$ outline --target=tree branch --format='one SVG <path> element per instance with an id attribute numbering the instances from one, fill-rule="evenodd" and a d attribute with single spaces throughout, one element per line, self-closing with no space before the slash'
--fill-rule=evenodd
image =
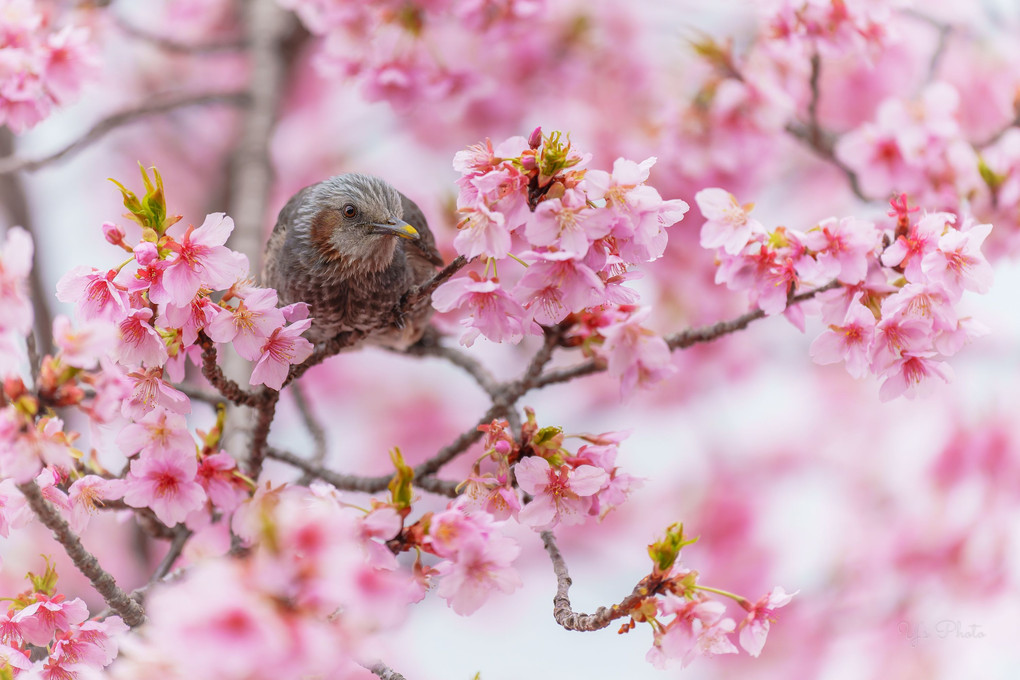
<path id="1" fill-rule="evenodd" d="M 271 447 L 266 447 L 266 457 L 284 462 L 302 471 L 305 476 L 319 479 L 328 483 L 340 490 L 367 493 L 377 493 L 386 489 L 392 476 L 370 477 L 363 477 L 338 473 L 292 453 Z M 442 480 L 429 476 L 415 477 L 412 483 L 415 487 L 440 495 L 454 497 L 458 495 L 456 489 L 458 483 L 450 480 Z"/>
<path id="2" fill-rule="evenodd" d="M 247 47 L 247 42 L 243 40 L 203 43 L 187 43 L 151 33 L 144 29 L 129 22 L 125 18 L 113 13 L 114 22 L 118 29 L 128 36 L 148 43 L 164 51 L 182 54 L 197 55 L 216 54 L 226 52 L 237 52 Z"/>
<path id="3" fill-rule="evenodd" d="M 710 342 L 724 336 L 745 329 L 751 322 L 765 317 L 765 313 L 759 308 L 733 319 L 710 325 L 690 329 L 665 337 L 667 344 L 671 350 L 684 349 L 696 344 Z M 547 372 L 534 381 L 534 388 L 540 388 L 552 384 L 566 382 L 576 378 L 604 371 L 607 367 L 602 360 L 592 359 L 573 366 Z M 799 303 L 815 297 L 819 293 L 837 288 L 842 284 L 835 280 L 818 288 L 792 296 L 789 300 L 790 305 Z"/>
<path id="4" fill-rule="evenodd" d="M 17 486 L 40 521 L 51 530 L 56 540 L 61 544 L 72 561 L 81 573 L 85 575 L 107 603 L 124 621 L 129 627 L 136 627 L 144 622 L 145 616 L 142 607 L 119 587 L 113 577 L 100 566 L 98 560 L 86 550 L 67 522 L 62 518 L 57 510 L 44 498 L 40 489 L 33 480 Z"/>
<path id="5" fill-rule="evenodd" d="M 404 676 L 390 668 L 381 662 L 377 662 L 369 666 L 362 666 L 377 676 L 382 680 L 405 680 Z"/>
<path id="6" fill-rule="evenodd" d="M 216 361 L 217 353 L 214 342 L 206 336 L 204 332 L 200 332 L 198 342 L 202 349 L 202 374 L 224 398 L 238 405 L 255 406 L 259 405 L 264 399 L 263 393 L 257 393 L 245 390 L 223 373 Z"/>
<path id="7" fill-rule="evenodd" d="M 47 155 L 33 159 L 18 158 L 15 154 L 0 158 L 0 175 L 21 171 L 32 172 L 52 163 L 62 160 L 79 152 L 117 128 L 150 117 L 186 107 L 215 104 L 223 104 L 235 106 L 245 106 L 249 100 L 246 93 L 228 92 L 230 93 L 216 92 L 217 93 L 156 95 L 135 108 L 113 114 L 98 121 L 80 137 L 62 148 Z"/>
<path id="8" fill-rule="evenodd" d="M 553 600 L 553 615 L 556 622 L 565 629 L 574 631 L 589 632 L 608 627 L 612 621 L 628 616 L 630 611 L 643 599 L 655 593 L 643 579 L 621 603 L 607 607 L 599 607 L 593 615 L 574 612 L 569 597 L 569 589 L 572 583 L 566 564 L 559 550 L 552 532 L 543 531 L 541 537 L 545 548 L 550 557 L 557 582 L 556 593 Z"/>

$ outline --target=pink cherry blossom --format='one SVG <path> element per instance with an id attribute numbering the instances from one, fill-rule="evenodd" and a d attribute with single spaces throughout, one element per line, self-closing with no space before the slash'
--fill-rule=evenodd
<path id="1" fill-rule="evenodd" d="M 979 249 L 992 229 L 992 224 L 980 224 L 965 230 L 947 230 L 938 240 L 937 248 L 923 256 L 921 263 L 921 270 L 930 280 L 944 287 L 954 299 L 960 298 L 964 289 L 980 293 L 986 293 L 992 284 L 993 274 L 991 266 Z"/>
<path id="2" fill-rule="evenodd" d="M 156 408 L 138 420 L 125 426 L 117 436 L 116 441 L 122 452 L 129 456 L 144 450 L 159 454 L 171 452 L 194 453 L 196 445 L 194 440 L 187 428 L 186 420 L 183 415 L 160 408 Z"/>
<path id="3" fill-rule="evenodd" d="M 720 248 L 732 255 L 738 254 L 746 245 L 752 234 L 764 233 L 765 229 L 758 221 L 749 216 L 754 204 L 741 205 L 733 195 L 720 188 L 707 188 L 698 192 L 695 197 L 698 206 L 706 220 L 701 230 L 700 245 L 705 248 Z"/>
<path id="4" fill-rule="evenodd" d="M 575 468 L 563 464 L 554 469 L 546 459 L 536 456 L 529 456 L 518 462 L 515 468 L 515 474 L 521 489 L 535 497 L 519 513 L 520 522 L 537 530 L 548 530 L 560 523 L 568 525 L 584 523 L 593 502 L 593 497 L 610 478 L 605 471 L 590 465 L 581 465 Z"/>
<path id="5" fill-rule="evenodd" d="M 87 620 L 79 624 L 72 624 L 66 632 L 58 633 L 50 658 L 58 662 L 66 662 L 72 665 L 83 665 L 97 670 L 109 665 L 116 658 L 118 650 L 118 639 L 129 629 L 119 616 L 111 616 L 101 621 L 95 620 Z"/>
<path id="6" fill-rule="evenodd" d="M 58 280 L 56 296 L 61 302 L 74 303 L 79 320 L 86 321 L 94 319 L 104 319 L 118 323 L 131 309 L 126 291 L 113 282 L 118 272 L 113 269 L 105 272 L 86 266 L 81 266 L 73 269 Z"/>
<path id="7" fill-rule="evenodd" d="M 205 329 L 221 316 L 229 313 L 224 308 L 212 301 L 209 297 L 200 296 L 195 298 L 187 305 L 180 307 L 170 304 L 165 305 L 159 321 L 161 326 L 181 329 L 182 333 L 181 339 L 187 346 L 196 343 L 198 331 Z"/>
<path id="8" fill-rule="evenodd" d="M 196 480 L 198 464 L 194 453 L 164 451 L 159 454 L 144 450 L 139 457 L 131 462 L 130 471 L 124 482 L 124 502 L 133 507 L 150 507 L 162 522 L 171 527 L 183 521 L 193 511 L 201 507 L 206 499 L 206 494 Z"/>
<path id="9" fill-rule="evenodd" d="M 545 253 L 527 252 L 521 257 L 532 262 L 513 290 L 514 297 L 529 310 L 529 317 L 539 324 L 552 325 L 564 319 L 567 315 L 601 303 L 605 285 L 598 275 L 569 252 L 549 252 Z"/>
<path id="10" fill-rule="evenodd" d="M 100 358 L 105 355 L 118 339 L 117 328 L 108 322 L 98 320 L 81 322 L 77 328 L 73 328 L 69 319 L 63 315 L 57 315 L 53 322 L 53 334 L 54 342 L 60 351 L 60 359 L 66 364 L 77 368 L 88 369 L 95 367 Z"/>
<path id="11" fill-rule="evenodd" d="M 699 656 L 738 653 L 728 636 L 737 626 L 732 619 L 724 618 L 725 606 L 720 602 L 713 600 L 698 600 L 687 602 L 671 594 L 656 602 L 663 618 L 672 614 L 674 618 L 654 634 L 653 645 L 645 658 L 657 668 L 666 670 L 672 661 L 679 660 L 684 668 Z"/>
<path id="12" fill-rule="evenodd" d="M 80 534 L 86 527 L 91 517 L 104 500 L 115 500 L 121 498 L 123 494 L 123 481 L 119 479 L 107 479 L 94 475 L 87 475 L 77 480 L 70 486 L 68 495 L 71 511 L 71 527 Z"/>
<path id="13" fill-rule="evenodd" d="M 239 355 L 250 361 L 258 360 L 263 345 L 274 330 L 284 325 L 284 315 L 277 307 L 277 291 L 270 289 L 254 289 L 236 307 L 218 315 L 208 325 L 206 331 L 209 337 L 216 342 L 232 342 Z"/>
<path id="14" fill-rule="evenodd" d="M 151 323 L 153 312 L 150 308 L 134 309 L 118 323 L 119 341 L 113 351 L 114 357 L 123 365 L 129 367 L 141 365 L 151 368 L 161 366 L 167 361 L 168 354 L 165 342 Z"/>
<path id="15" fill-rule="evenodd" d="M 537 207 L 532 218 L 526 223 L 525 234 L 530 243 L 541 246 L 549 246 L 556 245 L 561 250 L 581 257 L 587 252 L 590 242 L 608 234 L 608 225 L 605 220 L 590 219 L 598 214 L 595 210 L 589 208 L 584 194 L 576 189 L 567 189 L 563 196 L 542 202 Z"/>
<path id="16" fill-rule="evenodd" d="M 437 591 L 438 595 L 448 601 L 450 607 L 457 613 L 463 616 L 472 614 L 483 605 L 493 591 L 498 590 L 505 593 L 511 593 L 523 584 L 512 564 L 520 552 L 520 547 L 509 538 L 483 540 L 476 535 L 461 543 L 453 561 L 444 563 L 437 568 L 443 576 Z"/>
<path id="17" fill-rule="evenodd" d="M 855 378 L 862 378 L 868 371 L 870 360 L 870 350 L 875 331 L 876 321 L 873 312 L 858 301 L 853 301 L 847 311 L 842 325 L 830 327 L 816 338 L 811 345 L 809 352 L 815 362 L 824 365 L 845 361 L 848 373 Z"/>
<path id="18" fill-rule="evenodd" d="M 924 282 L 921 265 L 924 257 L 937 248 L 939 238 L 948 227 L 955 222 L 955 216 L 947 213 L 932 213 L 924 216 L 909 228 L 908 234 L 899 236 L 883 253 L 881 259 L 882 264 L 888 267 L 901 267 L 909 282 Z"/>
<path id="19" fill-rule="evenodd" d="M 523 307 L 503 289 L 496 279 L 482 279 L 476 275 L 452 278 L 437 288 L 432 297 L 433 306 L 440 312 L 460 310 L 469 314 L 459 322 L 467 329 L 459 341 L 470 348 L 478 336 L 482 335 L 495 342 L 507 342 L 515 344 L 522 339 L 524 332 L 524 318 L 526 313 Z"/>
<path id="20" fill-rule="evenodd" d="M 483 204 L 467 210 L 466 215 L 458 225 L 458 233 L 454 240 L 454 246 L 459 254 L 472 258 L 482 255 L 499 259 L 506 257 L 510 250 L 511 240 L 510 232 L 506 225 L 506 218 L 502 213 L 493 211 Z"/>
<path id="21" fill-rule="evenodd" d="M 740 624 L 739 643 L 752 657 L 758 657 L 763 649 L 775 610 L 787 605 L 799 591 L 788 593 L 781 587 L 777 586 L 772 591 L 750 607 L 747 616 Z"/>
<path id="22" fill-rule="evenodd" d="M 215 454 L 203 456 L 196 475 L 197 480 L 214 506 L 224 512 L 230 512 L 237 508 L 248 496 L 248 485 L 237 473 L 237 467 L 236 460 L 226 452 L 220 452 Z"/>
<path id="23" fill-rule="evenodd" d="M 122 410 L 125 416 L 132 419 L 139 420 L 158 406 L 177 413 L 186 414 L 190 412 L 191 406 L 189 398 L 182 392 L 171 386 L 162 379 L 162 368 L 150 368 L 142 371 L 129 373 L 127 377 L 132 381 L 131 393 L 129 398 L 122 404 Z"/>
<path id="24" fill-rule="evenodd" d="M 872 222 L 849 217 L 837 221 L 834 217 L 824 220 L 801 236 L 802 244 L 816 252 L 814 260 L 816 266 L 812 279 L 821 285 L 836 277 L 841 283 L 853 285 L 864 280 L 868 270 L 868 257 L 880 244 L 880 235 Z"/>
<path id="25" fill-rule="evenodd" d="M 883 372 L 884 381 L 880 387 L 879 396 L 882 401 L 888 401 L 901 395 L 911 398 L 928 394 L 934 389 L 935 384 L 930 378 L 936 377 L 947 383 L 951 381 L 953 373 L 949 365 L 937 360 L 935 352 L 904 352 Z"/>
<path id="26" fill-rule="evenodd" d="M 22 335 L 28 333 L 32 326 L 33 315 L 31 303 L 28 294 L 28 278 L 33 256 L 33 244 L 29 233 L 20 227 L 8 228 L 0 253 L 0 332 L 9 331 Z"/>
<path id="27" fill-rule="evenodd" d="M 292 365 L 302 363 L 311 355 L 314 349 L 311 343 L 300 335 L 312 324 L 309 318 L 282 328 L 275 328 L 260 350 L 261 355 L 251 375 L 250 384 L 254 385 L 261 384 L 276 390 L 281 389 Z"/>
<path id="28" fill-rule="evenodd" d="M 166 246 L 177 255 L 168 261 L 168 265 L 163 274 L 163 284 L 170 294 L 172 303 L 180 307 L 187 306 L 203 285 L 216 289 L 224 289 L 247 274 L 248 265 L 245 257 L 223 246 L 234 227 L 233 220 L 222 213 L 209 214 L 200 227 L 189 226 L 179 243 L 173 240 Z"/>
<path id="29" fill-rule="evenodd" d="M 54 634 L 58 631 L 65 631 L 72 625 L 82 623 L 88 616 L 88 609 L 84 602 L 78 598 L 66 602 L 61 594 L 51 598 L 41 593 L 35 593 L 36 601 L 20 610 L 12 617 L 12 621 L 17 624 L 22 637 L 25 641 L 35 645 L 46 646 L 52 641 Z"/>
<path id="30" fill-rule="evenodd" d="M 628 395 L 636 387 L 646 387 L 664 379 L 676 371 L 668 345 L 663 338 L 643 326 L 642 322 L 649 317 L 650 310 L 646 308 L 637 311 L 622 320 L 608 324 L 599 330 L 605 341 L 599 351 L 608 359 L 608 373 L 620 380 L 621 395 Z"/>

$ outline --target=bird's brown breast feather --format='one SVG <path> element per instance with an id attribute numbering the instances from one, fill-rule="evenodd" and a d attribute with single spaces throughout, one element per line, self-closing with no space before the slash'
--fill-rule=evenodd
<path id="1" fill-rule="evenodd" d="M 322 209 L 317 212 L 311 221 L 310 230 L 310 241 L 323 258 L 328 261 L 333 262 L 343 258 L 334 246 L 331 237 L 334 231 L 339 225 L 342 218 L 337 211 L 330 209 Z"/>

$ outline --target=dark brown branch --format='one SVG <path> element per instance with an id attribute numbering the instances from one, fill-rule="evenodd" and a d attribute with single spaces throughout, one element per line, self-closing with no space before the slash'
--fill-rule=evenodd
<path id="1" fill-rule="evenodd" d="M 9 225 L 22 227 L 28 232 L 35 246 L 32 265 L 29 272 L 29 282 L 34 319 L 35 335 L 38 341 L 38 347 L 44 355 L 52 352 L 52 315 L 49 302 L 53 295 L 45 286 L 40 265 L 42 258 L 42 243 L 37 236 L 33 216 L 29 209 L 27 197 L 21 176 L 15 175 L 0 175 L 0 204 L 7 216 Z M 13 134 L 7 126 L 0 128 L 0 154 L 9 158 L 14 152 L 15 147 Z"/>
<path id="2" fill-rule="evenodd" d="M 248 101 L 247 93 L 227 92 L 196 94 L 175 94 L 150 97 L 145 103 L 135 108 L 113 114 L 98 121 L 80 137 L 58 150 L 39 158 L 27 159 L 11 155 L 0 159 L 0 175 L 21 171 L 32 172 L 52 163 L 62 160 L 79 152 L 117 128 L 150 117 L 186 107 L 216 104 L 224 104 L 234 106 L 245 106 Z"/>
<path id="3" fill-rule="evenodd" d="M 284 462 L 302 471 L 305 476 L 319 479 L 328 483 L 340 490 L 368 493 L 377 493 L 386 489 L 391 477 L 387 476 L 373 477 L 363 477 L 338 473 L 313 462 L 282 450 L 266 447 L 266 457 Z M 429 476 L 416 477 L 413 481 L 413 485 L 429 492 L 450 497 L 456 497 L 457 482 L 449 480 L 442 480 Z"/>
<path id="4" fill-rule="evenodd" d="M 193 532 L 183 525 L 178 525 L 174 530 L 174 536 L 172 540 L 167 553 L 155 570 L 150 580 L 150 583 L 159 582 L 169 574 L 176 560 L 180 557 L 187 542 L 191 537 Z"/>
<path id="5" fill-rule="evenodd" d="M 251 479 L 258 479 L 261 472 L 266 452 L 268 435 L 271 427 L 279 397 L 279 392 L 267 389 L 261 393 L 262 399 L 256 408 L 256 420 L 252 435 L 250 452 L 247 473 Z"/>
<path id="6" fill-rule="evenodd" d="M 101 567 L 96 557 L 86 550 L 67 522 L 62 518 L 57 510 L 44 498 L 40 489 L 33 480 L 17 486 L 38 518 L 53 534 L 55 538 L 64 548 L 67 554 L 80 572 L 85 575 L 110 607 L 132 628 L 140 625 L 145 621 L 144 609 L 119 587 L 113 577 Z"/>
<path id="7" fill-rule="evenodd" d="M 671 350 L 685 349 L 695 344 L 710 342 L 724 336 L 745 329 L 751 322 L 765 317 L 764 311 L 757 309 L 730 320 L 687 330 L 665 337 L 667 344 Z M 539 388 L 552 384 L 566 382 L 576 378 L 604 371 L 606 367 L 602 360 L 592 359 L 573 366 L 546 372 L 535 381 L 534 387 Z M 840 286 L 839 281 L 832 281 L 824 286 L 790 297 L 789 304 L 796 304 L 812 298 L 824 291 L 831 290 Z"/>
<path id="8" fill-rule="evenodd" d="M 484 391 L 491 396 L 498 394 L 501 386 L 490 372 L 477 359 L 457 349 L 441 345 L 436 337 L 435 342 L 419 342 L 403 351 L 394 350 L 395 352 L 414 356 L 424 357 L 429 356 L 443 359 L 467 372 Z"/>
<path id="9" fill-rule="evenodd" d="M 790 135 L 801 141 L 820 157 L 836 167 L 847 177 L 851 190 L 856 197 L 865 202 L 870 202 L 874 200 L 866 195 L 861 188 L 857 174 L 835 156 L 835 135 L 818 127 L 798 122 L 790 122 L 785 129 Z"/>
<path id="10" fill-rule="evenodd" d="M 246 47 L 247 43 L 243 40 L 203 43 L 187 43 L 151 33 L 142 28 L 131 23 L 124 18 L 115 14 L 114 21 L 116 25 L 122 32 L 131 37 L 148 43 L 164 51 L 182 54 L 200 55 L 215 54 L 240 51 Z"/>
<path id="11" fill-rule="evenodd" d="M 326 458 L 328 447 L 327 437 L 325 429 L 313 412 L 301 383 L 294 383 L 290 389 L 297 409 L 305 426 L 313 440 L 313 449 L 310 462 L 317 465 L 322 465 Z M 310 475 L 306 474 L 297 482 L 302 485 L 306 485 L 310 480 Z"/>
<path id="12" fill-rule="evenodd" d="M 628 616 L 629 612 L 645 598 L 653 594 L 644 581 L 638 584 L 629 595 L 620 602 L 609 607 L 599 607 L 593 615 L 574 612 L 569 597 L 569 589 L 572 583 L 566 564 L 559 550 L 551 531 L 543 531 L 541 537 L 545 548 L 550 557 L 557 582 L 556 593 L 553 600 L 553 615 L 556 622 L 565 629 L 574 631 L 589 632 L 608 627 L 612 621 Z"/>
<path id="13" fill-rule="evenodd" d="M 198 343 L 202 348 L 202 374 L 224 398 L 238 405 L 257 406 L 264 400 L 263 393 L 257 393 L 245 390 L 225 375 L 217 363 L 217 353 L 214 343 L 204 333 L 200 333 Z"/>

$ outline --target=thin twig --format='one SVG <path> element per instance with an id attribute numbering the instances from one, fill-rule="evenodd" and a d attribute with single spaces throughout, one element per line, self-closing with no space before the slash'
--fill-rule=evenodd
<path id="1" fill-rule="evenodd" d="M 377 676 L 382 680 L 405 680 L 404 676 L 380 662 L 376 662 L 370 666 L 362 666 Z"/>
<path id="2" fill-rule="evenodd" d="M 744 329 L 752 322 L 765 317 L 765 313 L 759 308 L 732 319 L 705 326 L 690 329 L 665 337 L 667 344 L 671 350 L 685 349 L 695 344 L 710 342 L 724 336 Z M 566 382 L 576 378 L 601 372 L 606 369 L 605 361 L 598 359 L 592 359 L 570 367 L 549 371 L 540 376 L 535 382 L 534 387 L 539 388 L 552 384 Z M 833 281 L 818 288 L 792 296 L 789 300 L 789 304 L 796 304 L 815 297 L 819 293 L 839 287 L 839 281 Z"/>
<path id="3" fill-rule="evenodd" d="M 21 171 L 31 172 L 75 154 L 122 126 L 150 117 L 186 107 L 216 104 L 224 104 L 234 106 L 245 106 L 249 98 L 246 93 L 230 92 L 215 92 L 196 94 L 175 94 L 150 97 L 145 103 L 134 108 L 113 114 L 98 121 L 80 137 L 58 150 L 38 158 L 26 159 L 11 155 L 0 159 L 0 175 Z"/>
<path id="4" fill-rule="evenodd" d="M 631 610 L 645 598 L 653 593 L 644 580 L 638 584 L 629 595 L 620 602 L 609 607 L 599 607 L 593 615 L 574 612 L 569 597 L 569 589 L 572 583 L 566 564 L 559 550 L 552 532 L 543 531 L 541 537 L 545 548 L 550 557 L 557 582 L 556 594 L 553 600 L 553 616 L 558 624 L 568 630 L 584 632 L 590 632 L 608 627 L 612 621 L 627 616 Z"/>
<path id="5" fill-rule="evenodd" d="M 322 424 L 316 417 L 308 400 L 303 385 L 299 382 L 292 385 L 291 392 L 297 409 L 305 426 L 313 440 L 313 449 L 310 462 L 317 465 L 322 465 L 325 460 L 328 450 L 327 434 Z M 310 480 L 310 476 L 306 474 L 297 483 L 305 486 Z"/>
<path id="6" fill-rule="evenodd" d="M 191 537 L 193 532 L 184 525 L 178 525 L 174 530 L 174 536 L 172 540 L 167 553 L 163 558 L 150 579 L 150 582 L 160 582 L 171 570 L 173 565 L 180 556 L 187 542 Z"/>
<path id="7" fill-rule="evenodd" d="M 307 476 L 325 481 L 340 490 L 367 493 L 376 493 L 386 489 L 392 476 L 363 477 L 338 473 L 292 453 L 268 446 L 265 451 L 266 457 L 281 461 L 299 469 Z M 413 485 L 429 492 L 456 498 L 458 482 L 450 480 L 443 480 L 430 476 L 414 476 Z"/>
<path id="8" fill-rule="evenodd" d="M 148 43 L 164 51 L 176 53 L 197 55 L 216 54 L 226 52 L 236 52 L 243 49 L 247 46 L 246 41 L 240 40 L 204 43 L 187 43 L 151 33 L 142 28 L 131 23 L 124 18 L 114 13 L 114 22 L 119 29 L 128 36 Z"/>
<path id="9" fill-rule="evenodd" d="M 438 341 L 434 342 L 418 342 L 404 351 L 394 350 L 395 352 L 420 357 L 430 356 L 444 359 L 467 372 L 484 391 L 491 396 L 496 395 L 500 388 L 500 384 L 484 365 L 472 356 L 454 348 L 441 345 Z"/>
<path id="10" fill-rule="evenodd" d="M 119 587 L 113 577 L 101 567 L 96 557 L 86 550 L 77 536 L 60 514 L 43 496 L 37 484 L 33 481 L 17 485 L 28 504 L 42 523 L 51 530 L 55 538 L 64 548 L 67 554 L 80 572 L 85 575 L 110 607 L 131 627 L 141 625 L 145 619 L 144 609 Z"/>
<path id="11" fill-rule="evenodd" d="M 35 246 L 28 277 L 34 318 L 34 331 L 43 355 L 52 352 L 52 313 L 50 307 L 52 293 L 45 284 L 41 266 L 43 258 L 42 246 L 43 242 L 37 236 L 34 218 L 29 208 L 22 177 L 15 175 L 0 175 L 0 205 L 6 214 L 10 225 L 18 225 L 27 231 Z M 5 158 L 13 154 L 15 149 L 14 136 L 10 129 L 5 126 L 0 129 L 0 153 Z"/>

